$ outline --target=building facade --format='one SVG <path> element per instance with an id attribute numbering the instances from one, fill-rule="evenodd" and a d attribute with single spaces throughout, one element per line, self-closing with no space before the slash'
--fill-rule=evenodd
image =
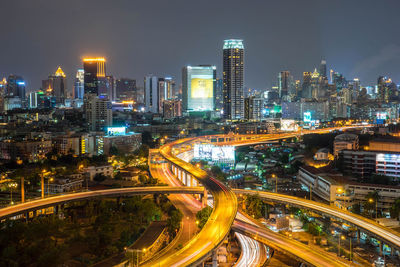
<path id="1" fill-rule="evenodd" d="M 223 113 L 224 118 L 232 120 L 240 119 L 244 117 L 244 98 L 243 94 L 244 86 L 244 51 L 243 40 L 236 39 L 224 40 L 223 51 L 223 100 L 224 104 Z"/>

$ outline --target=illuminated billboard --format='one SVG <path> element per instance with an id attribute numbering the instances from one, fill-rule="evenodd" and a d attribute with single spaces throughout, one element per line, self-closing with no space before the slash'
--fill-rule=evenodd
<path id="1" fill-rule="evenodd" d="M 110 136 L 122 136 L 126 134 L 126 127 L 107 127 L 107 135 Z"/>
<path id="2" fill-rule="evenodd" d="M 284 131 L 296 131 L 298 126 L 295 122 L 295 120 L 291 119 L 281 119 L 281 130 Z"/>
<path id="3" fill-rule="evenodd" d="M 310 123 L 312 119 L 312 116 L 310 111 L 306 111 L 308 112 L 304 112 L 303 122 L 304 121 L 306 123 Z"/>
<path id="4" fill-rule="evenodd" d="M 213 98 L 213 81 L 212 77 L 210 78 L 192 78 L 191 83 L 191 98 Z"/>
<path id="5" fill-rule="evenodd" d="M 208 144 L 195 144 L 194 149 L 194 159 L 201 160 L 207 160 L 216 162 L 227 163 L 234 163 L 235 161 L 235 148 L 232 146 L 216 146 Z"/>
<path id="6" fill-rule="evenodd" d="M 234 164 L 235 158 L 235 151 L 233 146 L 216 146 L 212 148 L 212 160 L 218 162 L 233 162 Z"/>
<path id="7" fill-rule="evenodd" d="M 183 106 L 184 110 L 189 112 L 194 111 L 210 111 L 214 110 L 214 99 L 216 80 L 216 66 L 187 66 L 183 69 L 182 86 Z"/>
<path id="8" fill-rule="evenodd" d="M 213 145 L 205 144 L 195 144 L 194 149 L 194 158 L 197 159 L 208 160 L 212 160 L 212 151 Z"/>

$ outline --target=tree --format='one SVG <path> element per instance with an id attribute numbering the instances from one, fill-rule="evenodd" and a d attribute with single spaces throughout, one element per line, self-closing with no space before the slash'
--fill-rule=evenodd
<path id="1" fill-rule="evenodd" d="M 221 181 L 226 181 L 227 175 L 222 171 L 220 167 L 216 166 L 212 166 L 211 168 L 211 172 L 214 177 L 215 175 L 215 178 Z"/>
<path id="2" fill-rule="evenodd" d="M 199 222 L 198 225 L 199 228 L 202 229 L 208 220 L 212 212 L 212 208 L 208 206 L 204 208 L 196 213 L 196 218 L 198 221 Z"/>
<path id="3" fill-rule="evenodd" d="M 361 205 L 359 203 L 355 203 L 357 204 L 352 205 L 351 210 L 351 212 L 357 214 L 361 214 Z"/>
<path id="4" fill-rule="evenodd" d="M 182 222 L 183 214 L 178 210 L 173 210 L 167 220 L 167 229 L 170 236 L 173 237 L 176 235 L 176 231 L 180 228 L 181 220 Z"/>
<path id="5" fill-rule="evenodd" d="M 400 218 L 399 219 L 400 213 L 400 198 L 397 198 L 394 203 L 390 209 L 390 214 L 391 218 L 399 220 Z"/>
<path id="6" fill-rule="evenodd" d="M 106 178 L 107 180 L 107 176 L 103 175 L 105 174 L 99 173 L 95 175 L 93 179 L 95 180 L 93 181 L 101 182 L 105 180 Z"/>
<path id="7" fill-rule="evenodd" d="M 258 195 L 246 195 L 245 203 L 246 207 L 246 213 L 247 213 L 257 219 L 262 217 L 263 205 L 263 203 L 261 199 Z"/>

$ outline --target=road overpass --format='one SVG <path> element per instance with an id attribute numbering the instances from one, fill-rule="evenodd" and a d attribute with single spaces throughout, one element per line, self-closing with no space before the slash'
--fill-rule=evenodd
<path id="1" fill-rule="evenodd" d="M 208 192 L 212 194 L 214 201 L 214 208 L 207 222 L 199 233 L 171 257 L 157 263 L 161 266 L 195 266 L 201 263 L 208 257 L 213 255 L 213 253 L 220 245 L 229 233 L 237 212 L 237 200 L 235 194 L 227 187 L 215 179 L 209 176 L 206 171 L 199 169 L 177 157 L 172 152 L 173 147 L 187 143 L 193 142 L 197 138 L 185 138 L 165 145 L 160 148 L 160 154 L 168 161 L 169 167 L 174 173 L 186 181 L 193 181 L 193 179 L 204 186 Z M 214 264 L 216 264 L 216 258 L 213 257 Z"/>
<path id="2" fill-rule="evenodd" d="M 136 187 L 113 189 L 102 190 L 74 193 L 41 199 L 31 201 L 15 205 L 0 209 L 0 220 L 32 211 L 62 204 L 70 202 L 83 200 L 92 198 L 105 197 L 113 197 L 135 195 L 153 194 L 157 193 L 162 194 L 204 194 L 204 187 L 178 187 L 156 186 L 154 187 Z"/>
<path id="3" fill-rule="evenodd" d="M 308 200 L 301 198 L 280 194 L 273 193 L 269 192 L 239 189 L 232 190 L 237 194 L 242 194 L 257 195 L 261 198 L 268 201 L 292 205 L 301 208 L 312 210 L 315 212 L 324 214 L 334 218 L 339 219 L 364 230 L 366 232 L 373 235 L 379 239 L 384 240 L 389 245 L 398 249 L 400 249 L 400 236 L 398 232 L 378 224 L 374 221 L 361 216 L 338 208 L 314 201 Z"/>

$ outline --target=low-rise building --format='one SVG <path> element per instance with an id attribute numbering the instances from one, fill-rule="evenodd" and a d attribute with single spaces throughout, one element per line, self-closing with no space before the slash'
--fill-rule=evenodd
<path id="1" fill-rule="evenodd" d="M 94 177 L 98 174 L 103 174 L 101 175 L 107 176 L 112 178 L 114 177 L 114 173 L 113 168 L 111 165 L 108 165 L 104 166 L 89 166 L 83 169 L 82 171 L 86 174 L 87 178 L 91 181 L 93 181 Z"/>
<path id="2" fill-rule="evenodd" d="M 337 157 L 338 157 L 340 151 L 345 149 L 350 150 L 358 150 L 359 148 L 359 140 L 357 135 L 345 133 L 346 134 L 341 134 L 336 136 L 334 140 L 334 156 Z"/>
<path id="3" fill-rule="evenodd" d="M 83 179 L 78 179 L 60 178 L 56 178 L 54 181 L 48 184 L 48 191 L 50 191 L 46 193 L 55 194 L 69 192 L 78 191 L 82 189 Z M 44 189 L 47 191 L 47 188 Z"/>
<path id="4" fill-rule="evenodd" d="M 384 211 L 387 211 L 391 208 L 395 201 L 400 195 L 400 186 L 392 186 L 376 184 L 359 183 L 352 180 L 348 177 L 335 173 L 325 173 L 313 167 L 300 167 L 297 178 L 302 185 L 311 189 L 312 193 L 333 205 L 343 209 L 348 209 L 355 204 L 364 203 L 367 199 L 368 194 L 374 192 L 378 192 L 379 196 L 377 208 Z"/>
<path id="5" fill-rule="evenodd" d="M 11 160 L 21 159 L 22 160 L 27 160 L 33 162 L 44 158 L 46 154 L 52 150 L 52 142 L 49 140 L 40 139 L 34 140 L 19 140 L 7 139 L 9 140 L 4 140 L 0 142 L 0 159 Z"/>

